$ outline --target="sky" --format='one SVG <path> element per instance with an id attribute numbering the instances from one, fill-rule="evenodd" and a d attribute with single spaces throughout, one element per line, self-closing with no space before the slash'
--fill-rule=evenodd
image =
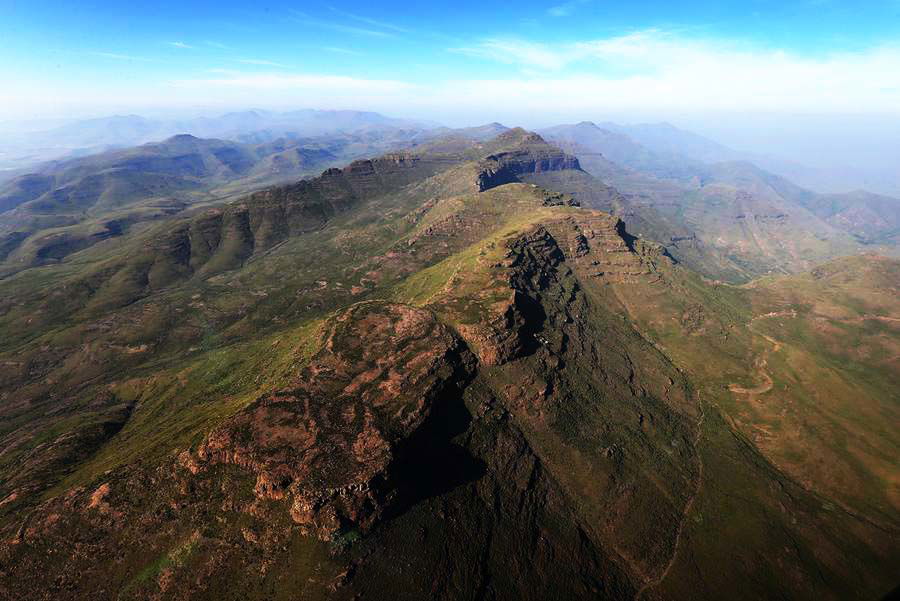
<path id="1" fill-rule="evenodd" d="M 494 120 L 536 127 L 566 120 L 677 120 L 753 134 L 753 126 L 734 127 L 737 114 L 743 124 L 773 122 L 773 116 L 818 115 L 818 123 L 838 115 L 877 123 L 900 115 L 900 0 L 842 2 L 834 0 L 709 2 L 623 2 L 582 0 L 503 3 L 469 2 L 337 2 L 157 1 L 0 1 L 0 121 L 126 113 L 186 112 L 248 108 L 327 108 L 375 110 L 394 116 L 428 118 L 453 126 Z"/>

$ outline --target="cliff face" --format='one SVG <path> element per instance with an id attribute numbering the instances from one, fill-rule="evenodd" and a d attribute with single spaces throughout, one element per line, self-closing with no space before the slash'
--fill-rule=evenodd
<path id="1" fill-rule="evenodd" d="M 329 169 L 316 178 L 265 190 L 251 195 L 241 202 L 223 209 L 214 210 L 181 225 L 147 247 L 144 262 L 149 258 L 157 267 L 161 265 L 158 281 L 149 280 L 152 288 L 167 285 L 171 277 L 183 277 L 197 272 L 207 275 L 239 266 L 252 255 L 266 250 L 287 238 L 319 229 L 335 216 L 345 212 L 364 199 L 376 197 L 432 173 L 441 164 L 438 160 L 431 162 L 409 154 L 392 154 L 377 159 L 356 161 L 342 169 Z M 148 277 L 153 275 L 154 265 L 150 265 Z"/>
<path id="2" fill-rule="evenodd" d="M 580 166 L 577 158 L 566 154 L 557 148 L 549 145 L 541 138 L 535 134 L 530 134 L 523 137 L 521 141 L 522 148 L 487 156 L 479 165 L 480 169 L 476 183 L 477 190 L 482 191 L 501 185 L 520 181 L 520 176 L 532 174 L 538 174 L 549 171 L 572 170 L 580 170 Z"/>
<path id="3" fill-rule="evenodd" d="M 461 391 L 471 376 L 474 360 L 459 338 L 427 312 L 405 305 L 370 303 L 355 306 L 335 317 L 322 351 L 298 377 L 292 387 L 260 398 L 210 435 L 198 450 L 195 471 L 214 464 L 233 463 L 248 470 L 256 476 L 255 494 L 261 499 L 289 499 L 291 516 L 302 532 L 328 541 L 348 527 L 367 531 L 399 495 L 395 466 L 404 461 L 403 453 L 418 452 L 402 446 L 426 427 L 433 413 L 443 411 L 441 404 L 459 402 Z"/>

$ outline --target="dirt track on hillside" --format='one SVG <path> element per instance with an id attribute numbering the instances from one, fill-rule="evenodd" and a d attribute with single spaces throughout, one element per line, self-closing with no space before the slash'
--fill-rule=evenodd
<path id="1" fill-rule="evenodd" d="M 767 370 L 767 358 L 770 353 L 780 351 L 783 345 L 775 339 L 767 335 L 757 332 L 752 329 L 752 324 L 757 320 L 763 318 L 788 316 L 792 317 L 796 317 L 796 311 L 791 310 L 787 311 L 772 312 L 755 316 L 748 322 L 747 327 L 753 334 L 760 336 L 773 346 L 772 348 L 759 355 L 755 361 L 754 365 L 763 383 L 757 386 L 750 388 L 743 387 L 733 383 L 729 385 L 729 390 L 734 393 L 739 394 L 758 395 L 763 394 L 769 391 L 773 388 L 773 381 Z"/>

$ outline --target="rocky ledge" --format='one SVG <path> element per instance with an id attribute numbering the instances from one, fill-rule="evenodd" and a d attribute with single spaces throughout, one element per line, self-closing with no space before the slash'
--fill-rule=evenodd
<path id="1" fill-rule="evenodd" d="M 323 348 L 297 378 L 294 387 L 262 397 L 215 430 L 187 462 L 194 473 L 216 463 L 238 464 L 256 475 L 255 495 L 260 498 L 289 499 L 292 519 L 306 532 L 327 541 L 338 533 L 351 528 L 366 531 L 397 498 L 399 483 L 393 466 L 403 461 L 402 453 L 416 453 L 407 442 L 426 423 L 438 404 L 460 402 L 460 392 L 474 370 L 474 359 L 458 337 L 426 311 L 404 305 L 364 302 L 345 311 L 332 320 Z"/>
<path id="2" fill-rule="evenodd" d="M 479 170 L 475 184 L 476 190 L 480 192 L 502 185 L 519 181 L 519 176 L 566 169 L 581 170 L 578 159 L 547 143 L 537 134 L 528 134 L 518 141 L 521 147 L 488 156 L 479 163 Z"/>

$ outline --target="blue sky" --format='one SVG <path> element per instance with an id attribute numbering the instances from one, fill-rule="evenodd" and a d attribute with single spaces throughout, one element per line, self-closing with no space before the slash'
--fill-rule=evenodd
<path id="1" fill-rule="evenodd" d="M 53 2 L 0 0 L 0 121 L 7 119 L 170 109 L 264 107 L 360 108 L 454 121 L 479 121 L 503 115 L 499 107 L 511 107 L 523 116 L 544 110 L 550 119 L 630 111 L 643 114 L 671 112 L 783 112 L 893 114 L 900 112 L 900 0 L 838 2 L 834 0 L 628 3 L 604 1 L 490 3 L 461 1 L 443 4 L 400 2 L 271 3 L 163 1 L 135 8 L 135 2 Z"/>

